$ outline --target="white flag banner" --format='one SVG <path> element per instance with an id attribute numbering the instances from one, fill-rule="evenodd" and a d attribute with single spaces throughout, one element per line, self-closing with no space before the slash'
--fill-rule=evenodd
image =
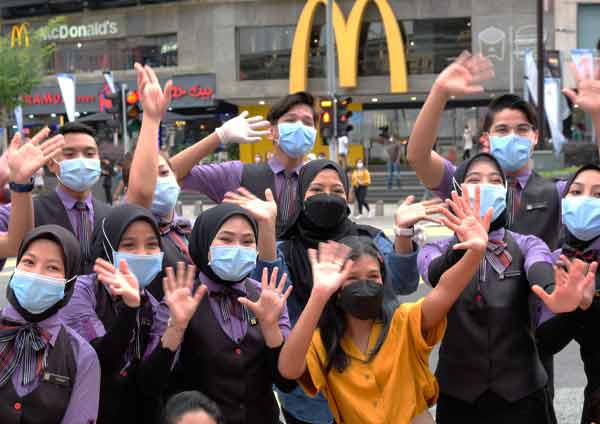
<path id="1" fill-rule="evenodd" d="M 22 133 L 23 129 L 23 112 L 22 107 L 23 106 L 19 105 L 14 108 L 14 111 L 15 119 L 18 131 Z"/>
<path id="2" fill-rule="evenodd" d="M 584 79 L 594 79 L 594 49 L 571 49 L 571 58 L 580 76 Z"/>
<path id="3" fill-rule="evenodd" d="M 69 122 L 73 122 L 75 119 L 76 108 L 75 85 L 75 76 L 72 74 L 57 74 L 57 77 L 67 116 Z"/>
<path id="4" fill-rule="evenodd" d="M 561 95 L 560 84 L 560 80 L 555 78 L 545 78 L 544 90 L 544 96 L 545 110 L 552 138 L 555 154 L 559 154 L 566 140 L 562 132 L 562 119 L 560 111 Z"/>
<path id="5" fill-rule="evenodd" d="M 537 77 L 538 79 L 537 65 L 535 61 L 533 56 L 533 52 L 531 49 L 527 49 L 525 53 L 524 60 L 524 65 L 525 67 L 524 72 L 526 83 L 526 87 L 528 90 L 531 97 L 532 103 L 537 104 L 537 88 L 538 84 Z M 527 95 L 526 98 L 530 98 Z"/>
<path id="6" fill-rule="evenodd" d="M 114 78 L 112 72 L 108 71 L 109 72 L 104 72 L 104 77 L 106 82 L 110 89 L 112 93 L 115 93 L 116 92 L 116 88 L 114 82 Z"/>

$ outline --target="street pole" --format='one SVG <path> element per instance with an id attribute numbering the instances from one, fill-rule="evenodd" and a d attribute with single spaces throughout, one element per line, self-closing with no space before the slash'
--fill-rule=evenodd
<path id="1" fill-rule="evenodd" d="M 332 99 L 333 103 L 332 109 L 333 129 L 333 134 L 329 142 L 329 152 L 330 160 L 337 161 L 337 102 L 335 94 L 336 94 L 335 51 L 333 25 L 333 0 L 327 0 L 326 11 L 326 57 L 327 89 L 329 97 Z"/>
<path id="2" fill-rule="evenodd" d="M 127 108 L 126 97 L 127 85 L 122 83 L 121 88 L 122 114 L 122 118 L 123 140 L 124 154 L 127 154 L 129 150 L 129 142 L 127 128 Z"/>
<path id="3" fill-rule="evenodd" d="M 537 0 L 537 60 L 538 74 L 537 95 L 538 99 L 537 110 L 539 130 L 539 137 L 542 141 L 541 146 L 545 148 L 545 117 L 544 86 L 544 42 L 543 38 L 544 32 L 544 0 Z"/>

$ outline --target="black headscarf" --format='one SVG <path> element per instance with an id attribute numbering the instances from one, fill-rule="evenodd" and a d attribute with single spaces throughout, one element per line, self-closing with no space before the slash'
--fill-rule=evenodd
<path id="1" fill-rule="evenodd" d="M 495 157 L 488 153 L 480 153 L 467 160 L 462 162 L 457 168 L 454 175 L 454 179 L 459 186 L 454 188 L 456 189 L 458 194 L 461 195 L 460 185 L 463 184 L 470 168 L 476 163 L 484 161 L 491 163 L 496 167 L 502 178 L 503 183 L 506 187 L 507 181 L 506 176 L 500 164 Z M 506 209 L 490 224 L 490 232 L 497 230 L 506 226 L 506 216 L 507 212 Z"/>
<path id="2" fill-rule="evenodd" d="M 596 242 L 600 236 L 594 238 L 588 241 L 579 240 L 571 233 L 565 225 L 563 225 L 562 234 L 559 245 L 563 247 L 564 250 L 565 245 L 572 248 L 583 252 Z M 594 164 L 589 164 L 581 167 L 570 177 L 564 189 L 562 197 L 565 198 L 572 184 L 579 174 L 585 171 L 592 170 L 600 172 L 600 167 Z"/>
<path id="3" fill-rule="evenodd" d="M 113 208 L 110 212 L 95 229 L 92 240 L 92 257 L 104 259 L 112 263 L 112 249 L 117 250 L 123 235 L 131 224 L 139 220 L 144 221 L 150 224 L 160 244 L 161 240 L 160 232 L 156 220 L 150 211 L 140 206 L 132 204 L 126 204 Z"/>
<path id="4" fill-rule="evenodd" d="M 282 237 L 285 241 L 281 246 L 294 286 L 293 295 L 304 305 L 308 300 L 312 287 L 312 271 L 306 250 L 312 248 L 316 249 L 319 243 L 331 240 L 338 241 L 345 237 L 363 235 L 373 237 L 381 231 L 369 226 L 356 224 L 348 218 L 349 209 L 346 213 L 345 219 L 338 225 L 330 229 L 324 229 L 316 226 L 304 215 L 304 198 L 311 183 L 320 172 L 326 169 L 331 169 L 337 172 L 347 194 L 349 190 L 349 186 L 346 174 L 338 164 L 329 160 L 313 160 L 304 165 L 299 173 L 298 188 L 296 196 L 296 216 Z"/>
<path id="5" fill-rule="evenodd" d="M 7 288 L 7 298 L 9 302 L 19 313 L 23 318 L 29 322 L 39 322 L 52 316 L 68 303 L 73 292 L 76 278 L 81 273 L 81 250 L 79 242 L 69 230 L 57 225 L 44 225 L 33 229 L 24 238 L 18 251 L 17 258 L 17 264 L 18 264 L 32 242 L 36 240 L 43 239 L 49 240 L 55 242 L 61 249 L 66 281 L 64 298 L 45 311 L 39 314 L 32 314 L 20 305 L 9 284 Z"/>
<path id="6" fill-rule="evenodd" d="M 256 238 L 258 241 L 258 229 L 257 224 L 253 217 L 247 211 L 241 207 L 233 204 L 222 203 L 204 212 L 197 217 L 190 237 L 189 246 L 189 251 L 191 258 L 200 271 L 215 283 L 226 285 L 231 285 L 237 283 L 229 281 L 223 280 L 214 273 L 209 264 L 208 256 L 211 244 L 222 225 L 229 219 L 234 216 L 242 216 L 249 222 Z"/>

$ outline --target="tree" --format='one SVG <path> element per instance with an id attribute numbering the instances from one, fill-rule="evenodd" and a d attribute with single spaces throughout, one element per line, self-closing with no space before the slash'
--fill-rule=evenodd
<path id="1" fill-rule="evenodd" d="M 46 74 L 50 57 L 54 51 L 55 45 L 46 41 L 46 33 L 64 21 L 64 18 L 60 17 L 49 21 L 47 25 L 34 30 L 26 26 L 27 31 L 21 34 L 18 40 L 13 39 L 12 34 L 0 35 L 0 125 L 3 129 L 2 142 L 3 149 L 6 149 L 9 116 L 17 105 L 21 104 L 21 96 L 30 93 L 34 87 L 38 85 Z"/>

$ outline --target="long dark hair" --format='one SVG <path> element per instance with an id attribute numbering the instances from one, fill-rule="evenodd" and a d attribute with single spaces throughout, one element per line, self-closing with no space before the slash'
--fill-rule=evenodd
<path id="1" fill-rule="evenodd" d="M 368 362 L 377 354 L 386 338 L 393 315 L 399 304 L 386 273 L 386 267 L 382 256 L 371 238 L 364 236 L 348 236 L 339 241 L 351 248 L 350 259 L 355 260 L 363 256 L 370 256 L 378 261 L 383 281 L 384 291 L 379 320 L 384 326 L 375 346 L 368 356 Z M 340 343 L 347 329 L 346 313 L 337 305 L 337 296 L 332 296 L 325 308 L 320 319 L 319 326 L 320 335 L 327 353 L 326 374 L 334 367 L 339 372 L 343 372 L 349 364 L 349 358 Z"/>

